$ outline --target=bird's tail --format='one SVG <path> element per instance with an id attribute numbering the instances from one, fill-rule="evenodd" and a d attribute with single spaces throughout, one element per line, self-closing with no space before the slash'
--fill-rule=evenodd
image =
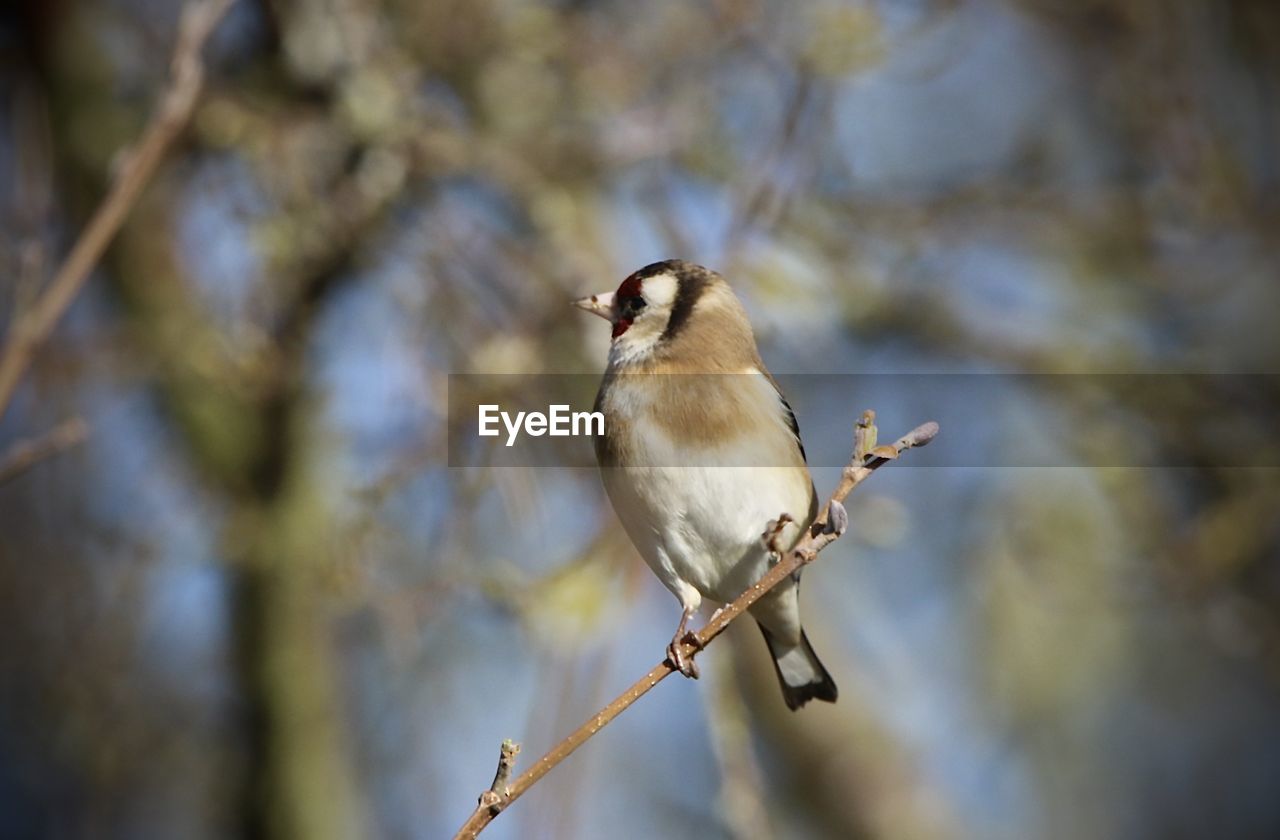
<path id="1" fill-rule="evenodd" d="M 796 710 L 812 699 L 835 703 L 838 695 L 837 687 L 831 677 L 814 652 L 805 634 L 801 632 L 799 644 L 789 647 L 782 646 L 763 625 L 759 624 L 773 659 L 786 704 L 792 710 Z"/>

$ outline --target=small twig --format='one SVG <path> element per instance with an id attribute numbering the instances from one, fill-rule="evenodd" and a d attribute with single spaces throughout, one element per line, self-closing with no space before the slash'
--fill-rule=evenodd
<path id="1" fill-rule="evenodd" d="M 725 630 L 727 626 L 775 586 L 815 559 L 818 553 L 844 532 L 843 500 L 876 470 L 908 449 L 925 445 L 939 433 L 939 425 L 932 421 L 917 427 L 890 446 L 875 446 L 874 412 L 864 412 L 855 432 L 855 456 L 844 469 L 840 483 L 819 513 L 809 531 L 766 574 L 731 603 L 716 612 L 702 629 L 681 644 L 681 652 L 690 660 Z M 677 670 L 669 660 L 664 660 L 553 748 L 512 782 L 498 811 L 482 802 L 455 835 L 455 840 L 470 840 L 478 835 L 496 815 L 657 684 Z M 771 532 L 767 529 L 763 538 L 768 539 Z"/>
<path id="2" fill-rule="evenodd" d="M 48 286 L 14 324 L 7 337 L 0 361 L 0 418 L 5 412 L 16 388 L 36 351 L 48 339 L 54 328 L 84 286 L 92 270 L 123 223 L 164 156 L 190 118 L 203 83 L 204 73 L 200 50 L 235 0 L 194 0 L 183 8 L 171 68 L 171 79 L 135 149 L 125 154 L 107 193 Z"/>
<path id="3" fill-rule="evenodd" d="M 489 789 L 483 792 L 478 799 L 478 810 L 482 809 L 495 816 L 503 809 L 510 800 L 508 784 L 511 773 L 521 748 L 519 744 L 507 738 L 501 745 L 500 756 L 494 779 Z"/>
<path id="4" fill-rule="evenodd" d="M 82 419 L 77 417 L 62 422 L 38 437 L 19 440 L 10 446 L 7 451 L 0 456 L 0 485 L 12 480 L 40 462 L 59 453 L 78 445 L 87 438 L 89 430 L 88 424 Z"/>

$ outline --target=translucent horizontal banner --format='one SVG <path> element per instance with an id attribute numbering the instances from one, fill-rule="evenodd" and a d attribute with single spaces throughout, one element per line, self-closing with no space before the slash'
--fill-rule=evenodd
<path id="1" fill-rule="evenodd" d="M 791 463 L 789 403 L 811 467 L 840 467 L 850 459 L 853 426 L 865 408 L 876 410 L 881 443 L 888 443 L 926 420 L 938 420 L 943 431 L 932 444 L 903 463 L 910 467 L 1280 467 L 1280 374 L 778 374 L 773 382 L 760 374 L 618 375 L 607 384 L 610 399 L 597 406 L 601 374 L 488 375 L 454 373 L 448 380 L 448 464 L 452 467 L 591 467 L 597 464 L 596 446 L 604 438 L 611 457 L 631 466 L 783 467 Z"/>

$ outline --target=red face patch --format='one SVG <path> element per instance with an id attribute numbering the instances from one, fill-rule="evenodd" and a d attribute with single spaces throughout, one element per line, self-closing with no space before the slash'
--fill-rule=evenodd
<path id="1" fill-rule="evenodd" d="M 615 293 L 615 307 L 620 311 L 624 311 L 623 303 L 626 299 L 642 297 L 642 281 L 635 273 L 625 279 Z M 623 334 L 633 324 L 633 319 L 621 317 L 613 324 L 612 335 L 615 339 Z"/>
<path id="2" fill-rule="evenodd" d="M 624 280 L 617 290 L 616 295 L 618 299 L 641 296 L 642 290 L 642 281 L 635 273 Z"/>

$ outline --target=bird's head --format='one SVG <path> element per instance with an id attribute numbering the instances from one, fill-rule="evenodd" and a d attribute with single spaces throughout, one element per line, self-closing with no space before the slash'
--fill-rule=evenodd
<path id="1" fill-rule="evenodd" d="M 695 306 L 701 301 L 711 302 L 720 287 L 736 307 L 736 302 L 724 281 L 715 273 L 698 265 L 680 260 L 667 260 L 649 265 L 628 276 L 614 292 L 593 295 L 574 301 L 574 305 L 605 318 L 612 324 L 611 358 L 621 363 L 638 361 L 650 357 L 682 332 L 693 318 Z"/>

